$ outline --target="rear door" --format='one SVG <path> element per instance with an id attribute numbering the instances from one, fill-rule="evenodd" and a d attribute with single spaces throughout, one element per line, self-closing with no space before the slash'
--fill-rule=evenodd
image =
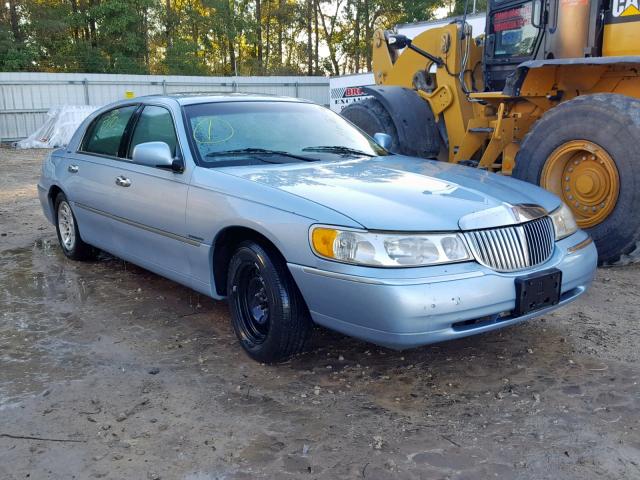
<path id="1" fill-rule="evenodd" d="M 146 104 L 138 113 L 133 123 L 126 148 L 126 160 L 119 162 L 114 172 L 112 180 L 118 191 L 113 201 L 113 212 L 118 221 L 114 231 L 117 247 L 124 257 L 171 278 L 184 282 L 190 275 L 186 249 L 200 244 L 187 236 L 185 221 L 188 184 L 193 168 L 188 164 L 183 172 L 137 164 L 132 159 L 132 153 L 136 145 L 147 142 L 166 142 L 176 157 L 183 157 L 176 133 L 175 116 L 170 106 L 158 104 Z"/>
<path id="2" fill-rule="evenodd" d="M 113 222 L 111 216 L 115 207 L 116 186 L 114 182 L 117 167 L 121 162 L 123 142 L 127 135 L 127 131 L 140 105 L 135 103 L 108 110 L 98 116 L 88 127 L 77 151 L 67 153 L 63 185 L 65 192 L 72 203 L 72 207 L 78 221 L 81 236 L 85 242 L 114 253 L 113 236 Z"/>

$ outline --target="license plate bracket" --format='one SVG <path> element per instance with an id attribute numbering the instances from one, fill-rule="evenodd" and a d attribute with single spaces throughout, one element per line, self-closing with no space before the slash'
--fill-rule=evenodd
<path id="1" fill-rule="evenodd" d="M 520 277 L 515 279 L 516 301 L 514 316 L 521 316 L 528 313 L 558 304 L 560 297 L 562 278 L 562 272 L 555 268 Z"/>

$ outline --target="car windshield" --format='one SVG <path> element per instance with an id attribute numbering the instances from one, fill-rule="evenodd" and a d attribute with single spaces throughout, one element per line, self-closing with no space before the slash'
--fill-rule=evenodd
<path id="1" fill-rule="evenodd" d="M 270 163 L 285 163 L 349 158 L 364 156 L 370 157 L 389 154 L 369 137 L 344 119 L 330 110 L 314 104 L 278 101 L 238 101 L 234 102 L 218 102 L 189 105 L 184 108 L 186 114 L 188 132 L 195 146 L 198 163 L 206 167 L 213 167 Z"/>

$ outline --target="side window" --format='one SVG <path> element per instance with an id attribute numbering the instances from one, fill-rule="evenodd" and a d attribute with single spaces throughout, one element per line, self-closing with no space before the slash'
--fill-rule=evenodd
<path id="1" fill-rule="evenodd" d="M 86 152 L 118 157 L 120 144 L 127 125 L 131 117 L 139 106 L 135 105 L 126 107 L 114 109 L 104 113 L 93 122 L 89 128 L 83 144 L 82 150 Z"/>
<path id="2" fill-rule="evenodd" d="M 170 113 L 165 107 L 151 106 L 145 106 L 136 124 L 129 147 L 128 158 L 131 158 L 134 149 L 136 145 L 147 142 L 159 141 L 168 144 L 172 153 L 176 156 L 176 151 L 177 139 L 172 117 Z"/>

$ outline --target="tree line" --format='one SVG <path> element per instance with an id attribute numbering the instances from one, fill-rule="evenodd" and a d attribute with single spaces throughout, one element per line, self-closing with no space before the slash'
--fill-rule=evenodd
<path id="1" fill-rule="evenodd" d="M 7 0 L 0 9 L 0 71 L 34 71 L 155 74 L 208 75 L 337 75 L 371 70 L 371 38 L 376 27 L 389 28 L 398 23 L 432 19 L 437 9 L 447 6 L 452 14 L 461 10 L 462 0 Z"/>

